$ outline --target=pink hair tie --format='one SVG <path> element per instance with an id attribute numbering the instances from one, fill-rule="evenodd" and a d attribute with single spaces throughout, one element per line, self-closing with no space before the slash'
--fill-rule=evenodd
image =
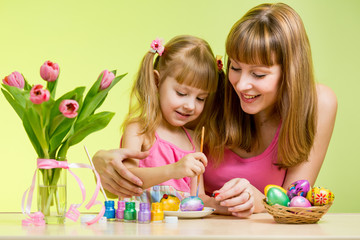
<path id="1" fill-rule="evenodd" d="M 162 56 L 162 54 L 164 51 L 163 40 L 159 38 L 155 38 L 157 39 L 153 40 L 150 46 L 152 48 L 149 51 L 153 53 L 157 53 L 156 52 L 160 55 L 158 56 Z"/>

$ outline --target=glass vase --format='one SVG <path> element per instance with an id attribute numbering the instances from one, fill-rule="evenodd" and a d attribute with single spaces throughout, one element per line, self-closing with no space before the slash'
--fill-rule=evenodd
<path id="1" fill-rule="evenodd" d="M 66 207 L 67 203 L 67 169 L 57 168 L 52 169 L 38 169 L 38 184 L 37 201 L 38 211 L 41 211 L 44 215 L 46 224 L 63 224 L 65 220 Z"/>

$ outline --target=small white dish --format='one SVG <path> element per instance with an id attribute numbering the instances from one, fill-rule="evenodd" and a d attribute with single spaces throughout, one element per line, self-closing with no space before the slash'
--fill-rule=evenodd
<path id="1" fill-rule="evenodd" d="M 177 210 L 179 211 L 164 211 L 164 215 L 167 216 L 176 216 L 179 218 L 201 218 L 209 215 L 213 213 L 215 210 L 214 208 L 204 207 L 205 208 L 201 211 L 183 211 Z"/>

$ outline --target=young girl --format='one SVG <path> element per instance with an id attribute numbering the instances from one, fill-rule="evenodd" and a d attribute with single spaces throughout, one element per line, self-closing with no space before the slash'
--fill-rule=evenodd
<path id="1" fill-rule="evenodd" d="M 142 151 L 149 151 L 149 156 L 142 160 L 129 159 L 124 162 L 128 169 L 143 181 L 142 189 L 148 189 L 146 198 L 142 196 L 141 201 L 159 201 L 159 196 L 165 193 L 175 195 L 181 199 L 196 193 L 196 177 L 204 172 L 208 160 L 203 153 L 199 152 L 199 140 L 195 141 L 194 133 L 183 126 L 198 119 L 206 105 L 207 99 L 217 89 L 218 73 L 217 64 L 211 49 L 206 41 L 192 36 L 178 36 L 169 41 L 163 48 L 161 40 L 157 39 L 152 42 L 150 51 L 143 58 L 136 81 L 133 87 L 129 113 L 123 124 L 124 133 L 120 147 Z"/>

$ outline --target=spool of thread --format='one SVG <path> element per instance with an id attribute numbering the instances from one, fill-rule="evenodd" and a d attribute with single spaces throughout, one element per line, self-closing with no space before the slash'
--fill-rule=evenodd
<path id="1" fill-rule="evenodd" d="M 156 202 L 154 203 L 152 203 L 151 220 L 153 222 L 162 222 L 164 218 L 164 214 L 163 210 L 162 203 Z"/>
<path id="2" fill-rule="evenodd" d="M 118 207 L 116 211 L 116 221 L 124 221 L 124 215 L 125 205 L 125 201 L 121 200 L 122 201 L 118 201 Z"/>
<path id="3" fill-rule="evenodd" d="M 124 222 L 136 222 L 136 215 L 135 202 L 126 202 L 124 213 Z"/>
<path id="4" fill-rule="evenodd" d="M 108 219 L 114 219 L 115 217 L 115 210 L 114 206 L 115 202 L 111 200 L 103 202 L 105 203 L 105 210 L 104 217 L 106 217 Z"/>
<path id="5" fill-rule="evenodd" d="M 148 203 L 140 203 L 140 208 L 138 214 L 138 223 L 150 223 L 151 221 L 151 217 L 150 204 Z"/>

